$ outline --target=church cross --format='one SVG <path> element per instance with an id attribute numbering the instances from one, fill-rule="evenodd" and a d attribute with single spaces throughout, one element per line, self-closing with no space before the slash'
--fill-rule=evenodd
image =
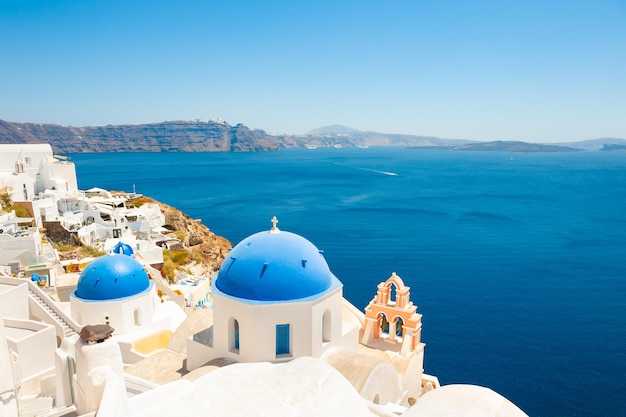
<path id="1" fill-rule="evenodd" d="M 272 224 L 273 222 L 273 226 L 271 230 L 272 231 L 279 231 L 279 228 L 278 230 L 277 225 L 278 221 L 276 216 L 273 216 L 271 220 Z"/>

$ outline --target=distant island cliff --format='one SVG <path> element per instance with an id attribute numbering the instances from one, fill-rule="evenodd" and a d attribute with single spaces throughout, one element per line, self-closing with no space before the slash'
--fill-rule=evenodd
<path id="1" fill-rule="evenodd" d="M 240 124 L 233 126 L 221 121 L 177 121 L 137 125 L 111 125 L 101 126 L 69 127 L 51 124 L 15 123 L 0 120 L 0 143 L 6 144 L 15 143 L 50 143 L 56 153 L 91 152 L 228 152 L 269 151 L 298 146 L 285 135 L 273 136 L 261 130 L 252 129 Z"/>
<path id="2" fill-rule="evenodd" d="M 569 152 L 582 151 L 582 149 L 566 146 L 531 143 L 516 141 L 495 141 L 491 142 L 484 142 L 461 145 L 453 148 L 454 150 L 477 151 L 496 151 L 519 152 Z"/>
<path id="3" fill-rule="evenodd" d="M 435 137 L 362 131 L 339 125 L 332 125 L 313 130 L 303 135 L 273 134 L 263 130 L 250 128 L 242 124 L 231 125 L 221 120 L 172 121 L 137 125 L 75 126 L 63 126 L 54 124 L 18 123 L 0 120 L 0 144 L 39 143 L 50 143 L 56 154 L 90 152 L 243 152 L 274 151 L 297 148 L 393 146 L 400 146 L 427 149 L 523 152 L 569 152 L 577 150 L 600 150 L 605 145 L 626 146 L 626 140 L 613 138 L 598 139 L 551 145 L 512 141 L 481 142 L 462 139 L 448 139 Z"/>
<path id="4" fill-rule="evenodd" d="M 602 151 L 621 152 L 626 152 L 626 143 L 625 145 L 613 144 L 604 144 L 601 150 Z"/>

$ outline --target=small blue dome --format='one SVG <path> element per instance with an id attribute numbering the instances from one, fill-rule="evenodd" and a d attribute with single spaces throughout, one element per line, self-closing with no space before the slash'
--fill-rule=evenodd
<path id="1" fill-rule="evenodd" d="M 132 296 L 140 293 L 146 290 L 150 287 L 150 281 L 146 272 L 141 264 L 134 259 L 128 256 L 119 254 L 111 253 L 95 260 L 88 264 L 80 275 L 74 295 L 79 298 L 87 300 L 110 300 Z"/>
<path id="2" fill-rule="evenodd" d="M 248 300 L 267 301 L 283 301 L 300 299 L 323 293 L 339 282 L 329 269 L 328 265 L 320 252 L 311 242 L 296 234 L 282 231 L 276 232 L 258 232 L 248 237 L 235 246 L 220 268 L 215 286 L 219 291 L 231 296 Z"/>
<path id="3" fill-rule="evenodd" d="M 134 256 L 134 251 L 131 246 L 125 243 L 120 241 L 113 247 L 111 251 L 112 253 L 123 254 L 129 256 Z"/>

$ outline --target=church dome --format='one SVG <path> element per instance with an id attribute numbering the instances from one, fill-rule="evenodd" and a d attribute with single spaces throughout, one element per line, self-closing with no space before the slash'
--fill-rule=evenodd
<path id="1" fill-rule="evenodd" d="M 123 254 L 129 256 L 134 256 L 134 251 L 131 246 L 125 243 L 120 241 L 113 247 L 111 251 L 112 253 Z"/>
<path id="2" fill-rule="evenodd" d="M 282 231 L 275 228 L 270 231 L 256 233 L 243 240 L 233 248 L 229 256 L 222 264 L 215 283 L 216 288 L 227 295 L 248 300 L 265 301 L 282 301 L 306 298 L 325 292 L 340 283 L 330 270 L 320 251 L 308 240 L 296 234 Z"/>
<path id="3" fill-rule="evenodd" d="M 110 300 L 132 296 L 141 293 L 150 287 L 150 282 L 147 274 L 142 265 L 137 261 L 129 256 L 113 253 L 103 256 L 89 263 L 80 275 L 74 295 L 79 298 L 87 300 Z"/>

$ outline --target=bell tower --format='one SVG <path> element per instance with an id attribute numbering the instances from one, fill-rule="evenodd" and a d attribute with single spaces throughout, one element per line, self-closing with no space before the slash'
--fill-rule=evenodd
<path id="1" fill-rule="evenodd" d="M 420 342 L 421 336 L 421 314 L 416 313 L 417 307 L 410 300 L 410 287 L 405 286 L 403 281 L 394 271 L 389 278 L 378 285 L 376 295 L 365 309 L 365 324 L 362 333 L 361 343 L 367 346 L 387 350 L 395 351 L 405 356 L 423 346 Z"/>

